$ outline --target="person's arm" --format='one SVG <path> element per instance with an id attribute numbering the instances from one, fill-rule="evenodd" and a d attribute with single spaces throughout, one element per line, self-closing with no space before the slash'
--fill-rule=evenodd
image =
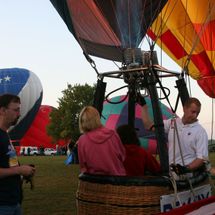
<path id="1" fill-rule="evenodd" d="M 205 161 L 204 159 L 197 158 L 188 165 L 184 166 L 183 166 L 179 164 L 171 164 L 170 166 L 172 170 L 172 171 L 177 172 L 175 173 L 179 175 L 192 172 L 198 169 L 200 170 L 201 167 L 205 167 L 203 166 Z"/>
<path id="2" fill-rule="evenodd" d="M 154 123 L 151 119 L 148 112 L 148 108 L 147 105 L 143 105 L 142 108 L 142 112 L 141 114 L 143 123 L 145 128 L 149 130 L 153 130 L 154 132 Z"/>
<path id="3" fill-rule="evenodd" d="M 154 123 L 151 119 L 148 111 L 148 107 L 146 103 L 145 98 L 140 94 L 137 95 L 137 100 L 136 100 L 138 104 L 142 107 L 142 110 L 141 115 L 143 123 L 145 128 L 149 130 L 154 130 L 152 131 L 156 130 L 154 128 Z"/>
<path id="4" fill-rule="evenodd" d="M 197 169 L 203 165 L 204 163 L 204 159 L 196 158 L 196 159 L 192 161 L 188 166 L 187 164 L 187 168 L 192 171 L 196 170 Z"/>
<path id="5" fill-rule="evenodd" d="M 33 175 L 35 171 L 35 167 L 34 167 L 27 165 L 23 165 L 14 167 L 6 168 L 0 168 L 0 178 L 4 178 L 10 176 L 17 175 L 28 176 Z"/>

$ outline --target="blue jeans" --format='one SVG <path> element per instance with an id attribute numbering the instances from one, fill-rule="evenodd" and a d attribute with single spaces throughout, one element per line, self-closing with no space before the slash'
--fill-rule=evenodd
<path id="1" fill-rule="evenodd" d="M 22 215 L 22 212 L 20 204 L 16 204 L 18 205 L 10 205 L 4 206 L 0 205 L 0 215 Z"/>

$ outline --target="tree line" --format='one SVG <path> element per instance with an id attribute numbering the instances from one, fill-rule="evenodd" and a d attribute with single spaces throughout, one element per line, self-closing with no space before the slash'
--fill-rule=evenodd
<path id="1" fill-rule="evenodd" d="M 82 108 L 88 105 L 92 105 L 93 103 L 94 94 L 95 90 L 95 85 L 91 86 L 87 84 L 83 85 L 77 84 L 74 85 L 68 84 L 66 89 L 62 91 L 63 97 L 58 99 L 58 108 L 54 109 L 53 110 L 50 115 L 50 123 L 47 127 L 47 133 L 51 136 L 52 136 L 54 141 L 56 141 L 62 139 L 68 139 L 68 140 L 72 139 L 72 141 L 76 142 L 80 135 L 79 130 L 78 122 L 79 116 L 79 114 Z"/>
<path id="2" fill-rule="evenodd" d="M 66 89 L 62 91 L 63 97 L 58 99 L 58 108 L 54 109 L 53 110 L 50 115 L 51 122 L 47 127 L 47 133 L 56 141 L 63 139 L 71 139 L 76 142 L 80 135 L 78 121 L 80 112 L 82 108 L 88 105 L 93 105 L 94 96 L 96 85 L 91 86 L 87 84 L 82 85 L 78 84 L 72 85 L 68 84 Z M 209 151 L 215 151 L 215 140 L 209 140 Z"/>

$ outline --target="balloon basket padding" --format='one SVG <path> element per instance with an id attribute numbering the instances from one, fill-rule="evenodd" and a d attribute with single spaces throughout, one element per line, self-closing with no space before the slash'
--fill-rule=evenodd
<path id="1" fill-rule="evenodd" d="M 108 215 L 118 215 L 133 214 L 137 215 L 150 214 L 160 213 L 160 196 L 170 194 L 174 192 L 172 185 L 168 177 L 156 176 L 132 177 L 124 176 L 102 176 L 85 174 L 81 174 L 79 177 L 78 189 L 76 193 L 77 213 L 79 215 L 93 215 L 97 214 Z M 189 189 L 183 187 L 179 189 L 181 191 Z"/>

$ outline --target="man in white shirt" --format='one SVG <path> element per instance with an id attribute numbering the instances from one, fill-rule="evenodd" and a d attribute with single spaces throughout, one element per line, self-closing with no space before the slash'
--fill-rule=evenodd
<path id="1" fill-rule="evenodd" d="M 169 164 L 175 164 L 180 164 L 179 167 L 183 166 L 182 170 L 189 172 L 190 171 L 194 171 L 203 166 L 204 162 L 208 159 L 208 138 L 207 134 L 205 130 L 199 123 L 197 118 L 199 114 L 201 109 L 201 105 L 200 101 L 196 98 L 189 98 L 185 103 L 183 109 L 184 114 L 182 118 L 176 118 L 164 120 L 164 127 L 165 131 L 168 135 Z M 142 118 L 145 128 L 148 129 L 154 130 L 154 125 L 148 114 L 148 108 L 145 104 L 142 97 Z"/>

